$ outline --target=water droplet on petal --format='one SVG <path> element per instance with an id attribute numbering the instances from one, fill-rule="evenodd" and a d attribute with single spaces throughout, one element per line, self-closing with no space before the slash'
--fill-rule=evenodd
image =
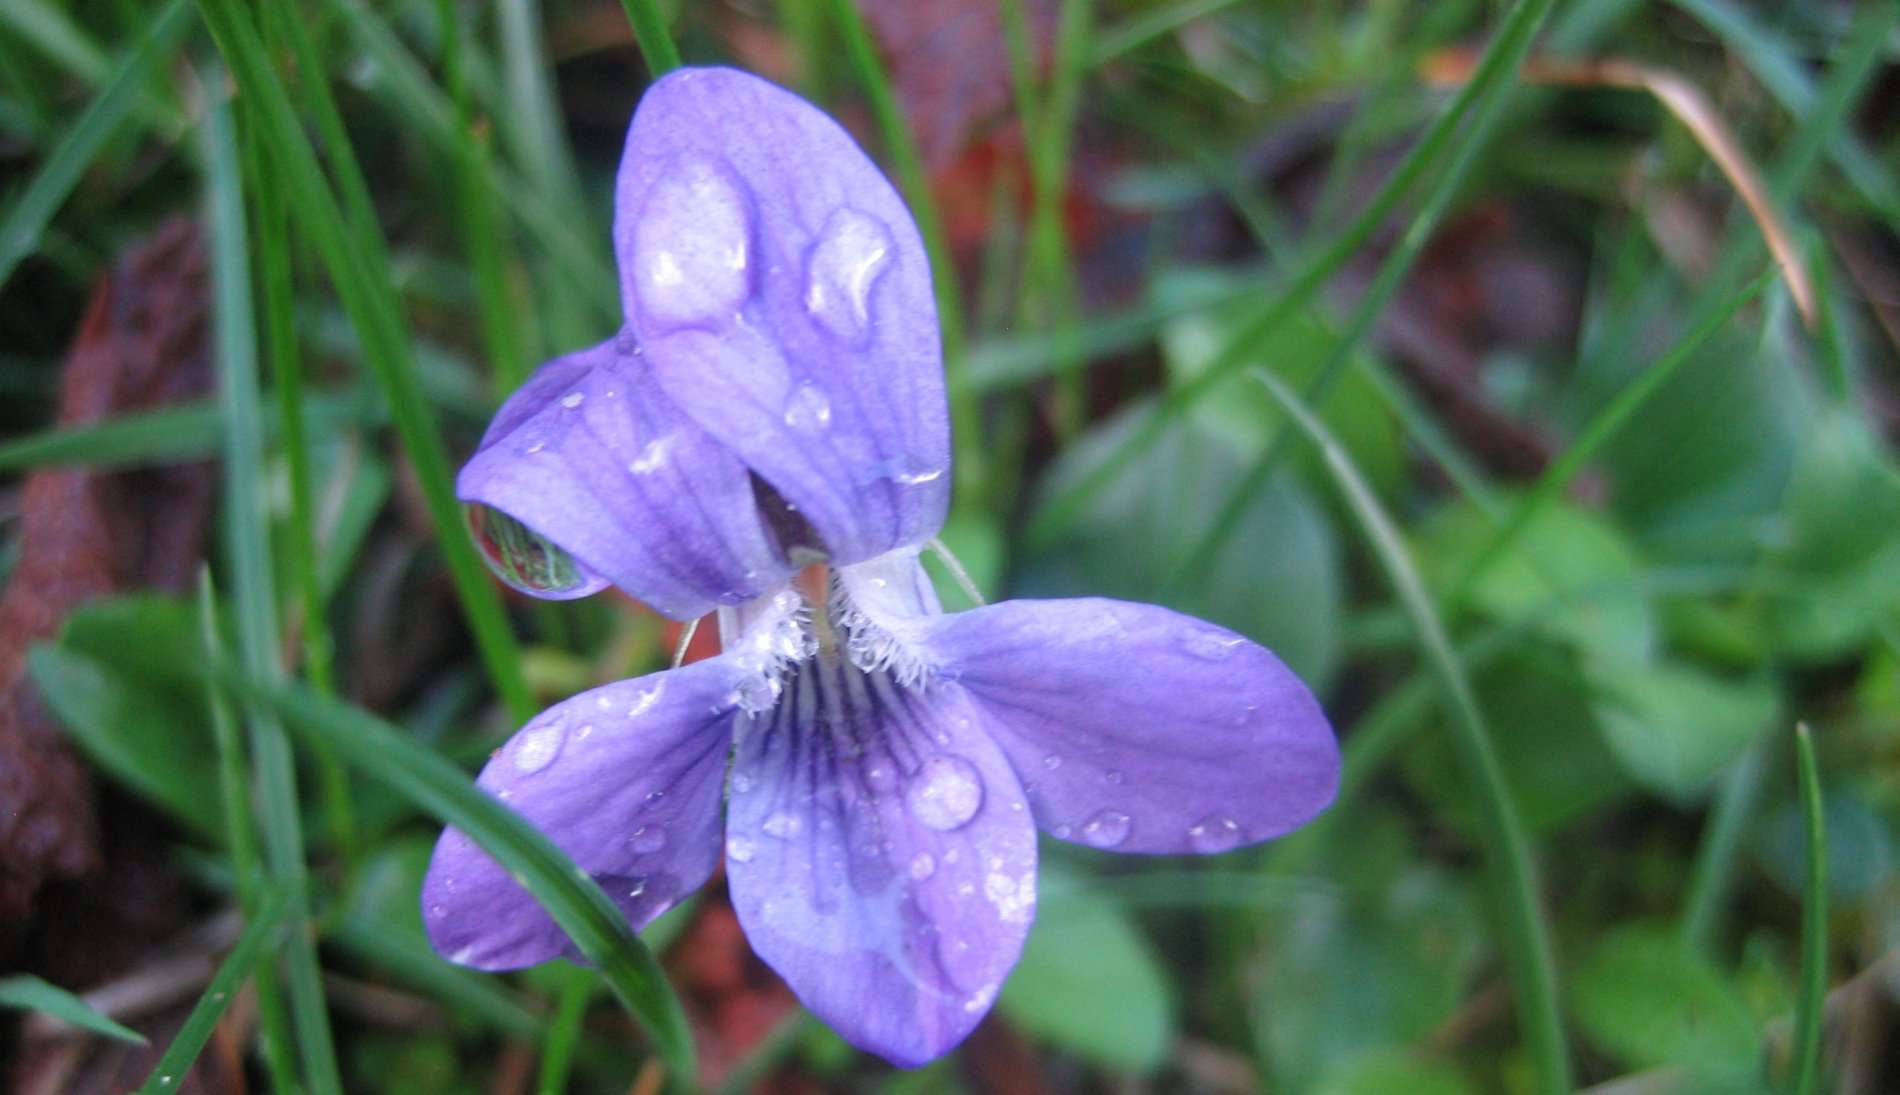
<path id="1" fill-rule="evenodd" d="M 729 860 L 743 864 L 751 861 L 756 851 L 754 843 L 748 838 L 741 835 L 729 835 L 726 844 L 726 853 Z"/>
<path id="2" fill-rule="evenodd" d="M 1104 773 L 1104 778 L 1109 784 L 1120 785 L 1124 780 L 1124 776 L 1122 772 L 1115 770 L 1111 770 Z"/>
<path id="3" fill-rule="evenodd" d="M 1244 833 L 1238 822 L 1228 817 L 1212 817 L 1189 827 L 1188 834 L 1190 846 L 1196 853 L 1210 854 L 1229 850 L 1241 843 Z"/>
<path id="4" fill-rule="evenodd" d="M 720 163 L 706 156 L 690 155 L 677 159 L 653 186 L 637 218 L 631 258 L 634 301 L 650 320 L 663 327 L 703 326 L 728 322 L 752 294 L 749 260 L 753 222 L 752 201 L 743 184 Z"/>
<path id="5" fill-rule="evenodd" d="M 647 888 L 647 882 L 645 878 L 637 878 L 630 886 L 627 893 L 629 899 L 638 898 L 643 895 Z"/>
<path id="6" fill-rule="evenodd" d="M 743 794 L 751 790 L 755 784 L 755 780 L 750 774 L 735 770 L 731 779 L 731 788 L 734 794 Z"/>
<path id="7" fill-rule="evenodd" d="M 578 392 L 573 392 L 568 394 L 561 399 L 561 406 L 567 409 L 575 409 L 581 406 L 585 398 L 584 393 Z"/>
<path id="8" fill-rule="evenodd" d="M 927 852 L 920 852 L 910 862 L 908 871 L 910 876 L 913 880 L 921 881 L 929 878 L 935 873 L 936 867 L 935 859 Z"/>
<path id="9" fill-rule="evenodd" d="M 654 854 L 666 848 L 667 840 L 665 829 L 657 825 L 643 825 L 636 828 L 626 842 L 629 850 L 638 855 Z"/>
<path id="10" fill-rule="evenodd" d="M 805 304 L 808 311 L 832 336 L 854 345 L 870 334 L 870 296 L 875 285 L 890 264 L 894 243 L 884 223 L 858 210 L 845 207 L 832 212 L 808 258 Z"/>
<path id="11" fill-rule="evenodd" d="M 830 404 L 823 391 L 812 384 L 800 384 L 789 399 L 784 414 L 784 422 L 792 428 L 806 432 L 818 432 L 829 424 L 831 416 Z"/>
<path id="12" fill-rule="evenodd" d="M 911 814 L 922 824 L 940 831 L 950 831 L 969 824 L 982 805 L 984 790 L 981 775 L 972 763 L 958 756 L 941 754 L 931 758 L 920 767 L 907 788 L 906 799 Z"/>
<path id="13" fill-rule="evenodd" d="M 513 762 L 517 770 L 525 774 L 537 773 L 549 766 L 559 754 L 565 742 L 566 734 L 564 726 L 556 721 L 526 728 L 515 740 L 513 747 Z"/>
<path id="14" fill-rule="evenodd" d="M 569 599 L 589 595 L 607 586 L 607 581 L 584 568 L 574 557 L 532 529 L 499 510 L 473 502 L 463 506 L 466 523 L 489 569 L 506 584 L 523 593 L 554 599 Z"/>
<path id="15" fill-rule="evenodd" d="M 637 457 L 628 463 L 628 470 L 637 475 L 648 475 L 667 465 L 670 461 L 670 449 L 675 439 L 675 435 L 669 434 L 649 442 L 643 447 Z"/>
<path id="16" fill-rule="evenodd" d="M 792 840 L 802 833 L 804 823 L 802 817 L 794 813 L 783 811 L 777 811 L 770 815 L 761 825 L 762 830 L 768 835 L 781 840 Z"/>
<path id="17" fill-rule="evenodd" d="M 1042 764 L 1044 768 L 1052 771 L 1060 767 L 1062 762 L 1061 758 L 1058 755 L 1050 754 L 1043 757 Z"/>
<path id="18" fill-rule="evenodd" d="M 1229 632 L 1214 628 L 1201 628 L 1188 632 L 1185 642 L 1188 652 L 1201 659 L 1212 661 L 1225 660 L 1245 644 L 1246 640 Z"/>
<path id="19" fill-rule="evenodd" d="M 1098 848 L 1114 848 L 1125 842 L 1132 829 L 1132 820 L 1128 814 L 1111 809 L 1104 809 L 1091 816 L 1083 825 L 1080 831 L 1080 839 L 1085 843 Z"/>

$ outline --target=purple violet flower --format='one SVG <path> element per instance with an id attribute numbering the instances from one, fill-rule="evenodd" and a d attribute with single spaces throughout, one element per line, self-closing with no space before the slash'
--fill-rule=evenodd
<path id="1" fill-rule="evenodd" d="M 541 713 L 494 755 L 477 781 L 549 834 L 640 928 L 703 883 L 725 853 L 731 898 L 751 944 L 812 1010 L 853 1043 L 901 1065 L 918 1065 L 955 1047 L 989 1010 L 1035 916 L 1037 827 L 1060 839 L 1130 853 L 1215 853 L 1287 833 L 1326 808 L 1338 784 L 1337 744 L 1313 695 L 1271 652 L 1230 631 L 1158 607 L 1099 599 L 1016 601 L 945 615 L 917 556 L 946 509 L 949 447 L 935 316 L 923 246 L 897 195 L 842 129 L 798 97 L 732 70 L 683 70 L 656 82 L 637 109 L 619 179 L 615 233 L 628 326 L 618 339 L 546 364 L 505 404 L 458 482 L 487 555 L 509 582 L 538 596 L 575 597 L 615 584 L 682 620 L 717 608 L 724 650 L 713 659 L 584 692 Z M 423 887 L 424 920 L 434 947 L 460 964 L 506 970 L 577 952 L 531 896 L 460 831 L 444 832 Z"/>

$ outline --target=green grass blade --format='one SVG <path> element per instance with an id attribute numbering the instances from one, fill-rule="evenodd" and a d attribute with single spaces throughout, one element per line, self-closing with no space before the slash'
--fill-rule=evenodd
<path id="1" fill-rule="evenodd" d="M 264 967 L 260 962 L 268 946 L 275 943 L 290 905 L 289 894 L 278 893 L 269 899 L 248 920 L 246 928 L 220 965 L 205 990 L 142 1086 L 137 1089 L 139 1095 L 166 1095 L 179 1089 L 185 1074 L 202 1051 L 247 975 Z"/>
<path id="2" fill-rule="evenodd" d="M 656 78 L 681 66 L 681 60 L 667 27 L 664 17 L 653 0 L 622 0 L 622 5 L 632 26 L 638 45 L 650 73 Z"/>
<path id="3" fill-rule="evenodd" d="M 148 1044 L 148 1040 L 141 1034 L 100 1013 L 79 996 L 33 975 L 20 975 L 0 979 L 0 1007 L 41 1012 L 68 1024 L 111 1038 L 140 1045 Z"/>
<path id="4" fill-rule="evenodd" d="M 56 466 L 104 469 L 183 462 L 215 456 L 224 444 L 224 421 L 215 400 L 130 412 L 89 425 L 47 428 L 0 444 L 0 472 L 17 472 Z M 307 430 L 325 431 L 347 424 L 373 423 L 378 415 L 359 398 L 326 395 L 302 401 Z M 275 436 L 276 422 L 266 423 Z"/>
<path id="5" fill-rule="evenodd" d="M 232 69 L 249 110 L 257 112 L 255 130 L 265 142 L 287 190 L 293 214 L 317 250 L 363 344 L 364 355 L 384 395 L 425 500 L 466 617 L 490 677 L 510 712 L 524 720 L 535 706 L 521 671 L 520 656 L 497 592 L 463 527 L 447 455 L 417 377 L 414 350 L 394 293 L 383 247 L 362 247 L 347 226 L 310 145 L 302 134 L 286 91 L 270 67 L 264 46 L 234 0 L 199 0 L 204 17 Z"/>
<path id="6" fill-rule="evenodd" d="M 977 402 L 973 391 L 963 381 L 966 348 L 961 293 L 937 206 L 920 158 L 886 70 L 853 0 L 826 0 L 833 21 L 843 36 L 848 60 L 872 108 L 884 145 L 928 252 L 941 332 L 957 468 L 955 488 L 959 502 L 982 498 L 986 477 Z"/>
<path id="7" fill-rule="evenodd" d="M 0 18 L 17 34 L 68 71 L 95 86 L 104 83 L 112 74 L 112 66 L 103 49 L 71 21 L 64 5 L 52 5 L 39 0 L 11 0 L 0 8 Z"/>
<path id="8" fill-rule="evenodd" d="M 284 675 L 277 651 L 280 641 L 270 555 L 267 499 L 262 482 L 263 448 L 256 349 L 241 172 L 229 101 L 218 95 L 207 103 L 205 131 L 216 369 L 220 403 L 225 420 L 223 523 L 231 572 L 240 657 L 248 672 L 265 681 Z M 258 772 L 266 857 L 272 876 L 287 891 L 293 920 L 303 921 L 308 911 L 308 877 L 294 757 L 282 727 L 266 712 L 255 712 L 251 719 L 251 745 Z M 315 945 L 307 933 L 296 931 L 286 947 L 291 1008 L 306 1082 L 318 1093 L 342 1092 Z M 222 74 L 215 71 L 204 82 L 207 87 L 222 87 Z"/>
<path id="9" fill-rule="evenodd" d="M 345 919 L 325 939 L 335 951 L 386 971 L 394 980 L 412 986 L 440 1000 L 470 1012 L 495 1029 L 522 1040 L 535 1041 L 545 1036 L 546 1021 L 521 1003 L 493 977 L 448 963 L 435 955 L 423 941 L 360 918 Z"/>
<path id="10" fill-rule="evenodd" d="M 1093 496 L 1159 440 L 1176 418 L 1236 371 L 1253 362 L 1258 348 L 1288 318 L 1297 313 L 1370 236 L 1448 147 L 1472 105 L 1502 82 L 1510 80 L 1556 0 L 1518 0 L 1487 47 L 1471 77 L 1410 150 L 1352 223 L 1300 269 L 1283 292 L 1237 332 L 1196 379 L 1169 391 L 1159 408 L 1121 448 L 1049 503 L 1025 531 L 1029 548 L 1048 547 L 1067 530 Z"/>
<path id="11" fill-rule="evenodd" d="M 240 905 L 248 923 L 256 924 L 262 912 L 261 894 L 267 880 L 248 791 L 252 782 L 234 714 L 223 693 L 208 682 L 206 688 L 214 741 L 218 756 L 218 779 L 226 838 Z M 267 963 L 257 968 L 255 983 L 265 1061 L 274 1086 L 281 1090 L 296 1086 L 295 1046 L 275 965 Z M 199 594 L 200 629 L 208 665 L 226 656 L 225 643 L 219 631 L 217 597 L 208 568 L 200 571 Z M 277 904 L 282 906 L 289 893 L 279 890 Z"/>
<path id="12" fill-rule="evenodd" d="M 35 251 L 43 232 L 104 145 L 137 104 L 160 60 L 170 56 L 191 21 L 186 0 L 170 0 L 149 23 L 140 39 L 111 72 L 111 79 L 70 127 L 0 222 L 0 286 L 4 286 L 21 261 Z"/>
<path id="13" fill-rule="evenodd" d="M 1737 760 L 1722 780 L 1694 863 L 1681 926 L 1682 939 L 1688 947 L 1702 953 L 1712 953 L 1728 901 L 1736 870 L 1751 823 L 1755 820 L 1755 810 L 1767 768 L 1767 753 L 1759 741 Z"/>
<path id="14" fill-rule="evenodd" d="M 1506 554 L 1542 508 L 1557 498 L 1580 471 L 1711 337 L 1775 278 L 1776 270 L 1772 266 L 1717 307 L 1679 339 L 1665 354 L 1628 384 L 1592 418 L 1565 452 L 1548 466 L 1483 548 L 1473 555 L 1445 598 L 1448 611 L 1462 604 L 1491 565 Z"/>
<path id="15" fill-rule="evenodd" d="M 1827 850 L 1822 798 L 1811 732 L 1806 724 L 1798 724 L 1795 732 L 1801 805 L 1806 841 L 1806 872 L 1801 929 L 1801 972 L 1796 1017 L 1792 1088 L 1796 1095 L 1811 1095 L 1817 1089 L 1827 974 L 1827 913 L 1828 905 Z"/>
<path id="16" fill-rule="evenodd" d="M 1168 6 L 1150 8 L 1128 18 L 1124 23 L 1104 31 L 1098 37 L 1089 55 L 1089 65 L 1094 66 L 1103 65 L 1137 49 L 1155 39 L 1179 29 L 1196 20 L 1211 15 L 1235 4 L 1238 0 L 1184 0 Z"/>
<path id="17" fill-rule="evenodd" d="M 1306 405 L 1279 378 L 1259 370 L 1253 372 L 1299 429 L 1321 451 L 1328 469 L 1412 620 L 1422 650 L 1450 701 L 1454 741 L 1477 801 L 1487 858 L 1503 908 L 1503 932 L 1520 1020 L 1536 1069 L 1538 1089 L 1547 1093 L 1567 1093 L 1572 1087 L 1570 1056 L 1558 1006 L 1554 960 L 1528 839 L 1476 697 L 1399 532 L 1348 454 Z"/>
<path id="18" fill-rule="evenodd" d="M 573 968 L 561 971 L 562 983 L 558 992 L 556 1011 L 543 1039 L 536 1087 L 540 1095 L 560 1095 L 568 1089 L 568 1080 L 580 1038 L 581 1028 L 595 984 L 595 974 L 583 968 Z"/>
<path id="19" fill-rule="evenodd" d="M 462 770 L 391 725 L 358 708 L 295 686 L 269 686 L 226 669 L 220 671 L 221 679 L 242 696 L 268 706 L 299 734 L 328 741 L 347 761 L 433 817 L 464 832 L 524 884 L 598 970 L 629 1011 L 654 1037 L 661 1055 L 676 1077 L 691 1079 L 694 1049 L 685 1015 L 650 950 L 630 932 L 621 913 L 581 869 L 545 835 L 473 783 Z"/>

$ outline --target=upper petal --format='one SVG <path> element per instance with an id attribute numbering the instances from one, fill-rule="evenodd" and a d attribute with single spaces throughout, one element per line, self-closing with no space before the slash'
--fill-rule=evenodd
<path id="1" fill-rule="evenodd" d="M 733 902 L 754 950 L 782 975 L 807 1006 L 851 1042 L 902 1066 L 914 1066 L 950 1050 L 980 1021 L 1020 952 L 1035 910 L 1035 836 L 1018 781 L 963 692 L 951 684 L 917 692 L 825 656 L 801 669 L 775 711 L 740 722 L 728 812 L 727 869 Z"/>
<path id="2" fill-rule="evenodd" d="M 638 929 L 702 884 L 718 861 L 720 800 L 737 690 L 751 672 L 731 659 L 718 658 L 584 692 L 538 715 L 494 754 L 476 781 L 540 829 L 598 883 Z M 515 968 L 577 953 L 554 921 L 504 869 L 461 832 L 450 827 L 437 844 L 422 890 L 424 922 L 434 948 L 455 962 L 485 969 Z"/>
<path id="3" fill-rule="evenodd" d="M 630 129 L 617 185 L 615 235 L 626 317 L 668 393 L 696 422 L 734 451 L 804 517 L 832 560 L 849 564 L 930 537 L 941 526 L 949 490 L 949 432 L 937 319 L 926 252 L 911 217 L 893 188 L 845 131 L 817 108 L 768 82 L 730 69 L 681 69 L 657 81 L 642 99 Z"/>
<path id="4" fill-rule="evenodd" d="M 970 691 L 1022 780 L 1038 823 L 1056 837 L 1120 851 L 1151 853 L 1216 852 L 1283 834 L 1311 819 L 1331 802 L 1338 786 L 1339 754 L 1329 723 L 1312 694 L 1272 653 L 1231 631 L 1155 606 L 1095 598 L 1051 601 L 1018 601 L 912 622 L 911 631 L 943 675 Z"/>
<path id="5" fill-rule="evenodd" d="M 573 555 L 586 569 L 675 618 L 695 618 L 717 605 L 745 600 L 780 582 L 791 571 L 762 525 L 748 470 L 736 457 L 701 430 L 668 399 L 630 341 L 615 339 L 544 364 L 499 410 L 477 452 L 462 469 L 457 486 L 461 499 L 499 509 Z M 599 589 L 598 581 L 555 595 L 575 596 Z"/>

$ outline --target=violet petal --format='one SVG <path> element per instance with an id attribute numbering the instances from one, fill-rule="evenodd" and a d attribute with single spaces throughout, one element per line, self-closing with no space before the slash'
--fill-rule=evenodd
<path id="1" fill-rule="evenodd" d="M 828 657 L 803 666 L 775 710 L 739 724 L 725 850 L 732 900 L 755 952 L 778 972 L 811 1010 L 852 1043 L 900 1065 L 913 1066 L 940 1055 L 962 1040 L 987 1012 L 1004 977 L 1017 960 L 1035 911 L 1035 833 L 1016 778 L 963 691 L 950 684 L 912 691 Z"/>
<path id="2" fill-rule="evenodd" d="M 938 327 L 926 251 L 906 207 L 888 182 L 841 126 L 804 100 L 759 78 L 729 69 L 681 69 L 657 81 L 642 98 L 630 129 L 617 185 L 614 235 L 627 320 L 670 397 L 774 487 L 816 534 L 815 548 L 839 563 L 853 563 L 929 537 L 940 527 L 948 500 L 950 449 Z"/>
<path id="3" fill-rule="evenodd" d="M 1268 650 L 1230 631 L 1158 606 L 1091 598 L 1047 601 L 1016 601 L 917 622 L 913 632 L 946 677 L 968 689 L 1021 778 L 1039 826 L 1059 838 L 1121 852 L 1211 853 L 1285 834 L 1328 806 L 1337 790 L 1340 755 L 1327 719 L 1307 687 Z"/>
<path id="4" fill-rule="evenodd" d="M 737 686 L 749 673 L 729 659 L 718 659 L 592 689 L 542 712 L 493 755 L 476 782 L 541 830 L 600 885 L 637 930 L 702 884 L 718 861 L 719 809 Z M 434 948 L 454 962 L 483 969 L 512 969 L 561 956 L 579 957 L 566 936 L 542 908 L 499 864 L 457 829 L 449 828 L 438 843 L 421 891 L 425 925 Z"/>
<path id="5" fill-rule="evenodd" d="M 677 619 L 695 618 L 717 605 L 743 601 L 782 581 L 791 572 L 760 521 L 750 476 L 738 459 L 699 429 L 668 399 L 632 346 L 617 338 L 546 363 L 500 408 L 478 450 L 461 471 L 456 488 L 461 499 L 498 509 L 565 549 L 589 571 Z"/>

